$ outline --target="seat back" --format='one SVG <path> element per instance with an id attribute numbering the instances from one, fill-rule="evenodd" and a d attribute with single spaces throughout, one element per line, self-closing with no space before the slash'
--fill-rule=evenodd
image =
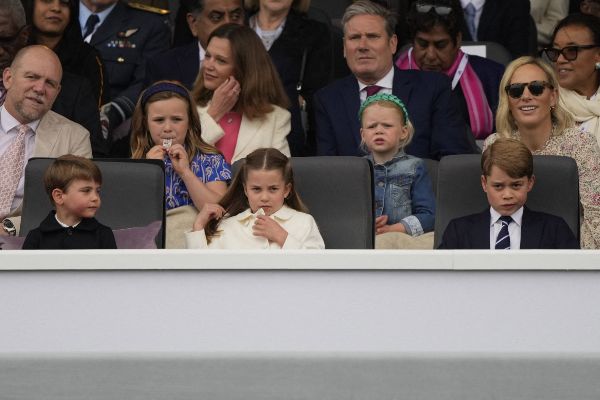
<path id="1" fill-rule="evenodd" d="M 509 64 L 513 59 L 513 58 L 509 51 L 502 45 L 496 42 L 480 41 L 472 42 L 474 41 L 463 41 L 460 49 L 465 52 L 465 53 L 479 55 L 499 63 L 505 66 Z"/>
<path id="2" fill-rule="evenodd" d="M 434 247 L 438 247 L 448 224 L 452 219 L 482 211 L 489 206 L 486 195 L 481 186 L 481 169 L 480 165 L 481 155 L 454 155 L 442 158 L 439 165 L 438 174 Z M 577 238 L 579 238 L 579 181 L 577 165 L 572 158 L 560 156 L 534 156 L 534 174 L 536 178 L 534 186 L 527 199 L 527 206 L 536 211 L 541 211 L 562 217 L 567 223 Z"/>
<path id="3" fill-rule="evenodd" d="M 102 172 L 103 181 L 101 194 L 102 204 L 96 216 L 101 223 L 113 229 L 118 229 L 145 226 L 155 221 L 165 222 L 165 182 L 164 163 L 160 160 L 102 159 L 93 160 Z M 52 208 L 50 200 L 44 189 L 43 180 L 44 172 L 53 160 L 52 158 L 33 158 L 28 161 L 25 172 L 25 186 L 20 235 L 25 236 L 32 229 L 36 228 Z M 164 248 L 165 238 L 165 232 L 162 228 L 156 240 L 158 248 Z"/>
<path id="4" fill-rule="evenodd" d="M 291 159 L 294 176 L 297 191 L 308 208 L 310 213 L 315 219 L 325 243 L 326 249 L 374 249 L 374 221 L 373 174 L 372 167 L 367 159 L 356 157 L 326 156 L 324 157 L 296 157 Z M 239 160 L 233 166 L 234 173 L 238 170 L 241 164 Z"/>
<path id="5" fill-rule="evenodd" d="M 431 181 L 433 192 L 435 196 L 437 192 L 437 183 L 438 175 L 439 161 L 431 159 L 423 159 L 424 162 Z"/>

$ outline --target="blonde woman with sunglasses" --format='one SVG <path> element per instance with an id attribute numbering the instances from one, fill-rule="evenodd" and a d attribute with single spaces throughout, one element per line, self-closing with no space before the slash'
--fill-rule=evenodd
<path id="1" fill-rule="evenodd" d="M 509 64 L 501 81 L 499 103 L 496 118 L 497 132 L 486 139 L 484 149 L 500 137 L 514 138 L 523 142 L 534 155 L 555 155 L 572 157 L 577 163 L 579 174 L 580 202 L 580 242 L 583 249 L 600 249 L 600 161 L 600 149 L 595 139 L 590 135 L 577 129 L 571 115 L 560 105 L 559 98 L 558 81 L 551 67 L 541 60 L 531 57 L 520 57 Z"/>

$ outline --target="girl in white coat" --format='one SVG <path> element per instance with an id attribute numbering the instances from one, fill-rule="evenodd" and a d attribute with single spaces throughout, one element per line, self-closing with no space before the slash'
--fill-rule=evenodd
<path id="1" fill-rule="evenodd" d="M 186 243 L 188 248 L 248 249 L 324 249 L 324 243 L 314 219 L 308 212 L 295 190 L 290 160 L 278 150 L 271 148 L 260 148 L 249 154 L 236 174 L 229 189 L 219 204 L 206 204 L 198 215 L 193 227 L 193 231 L 186 234 Z"/>

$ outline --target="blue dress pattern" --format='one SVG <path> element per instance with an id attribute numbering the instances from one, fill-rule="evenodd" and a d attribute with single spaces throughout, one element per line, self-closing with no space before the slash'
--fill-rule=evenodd
<path id="1" fill-rule="evenodd" d="M 221 154 L 204 154 L 198 151 L 193 158 L 190 164 L 191 169 L 198 179 L 205 183 L 216 181 L 225 181 L 227 182 L 231 180 L 231 169 L 229 165 Z M 169 157 L 167 155 L 164 159 L 165 166 L 166 206 L 167 210 L 187 205 L 193 205 L 193 202 L 182 179 L 176 172 Z"/>

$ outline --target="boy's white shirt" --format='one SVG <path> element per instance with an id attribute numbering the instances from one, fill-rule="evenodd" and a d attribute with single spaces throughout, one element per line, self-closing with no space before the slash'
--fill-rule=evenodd
<path id="1" fill-rule="evenodd" d="M 223 249 L 325 249 L 324 243 L 314 219 L 310 214 L 297 211 L 285 205 L 280 209 L 270 216 L 289 233 L 283 247 L 263 237 L 253 235 L 253 225 L 258 215 L 264 215 L 262 208 L 253 213 L 248 209 L 234 216 L 225 218 L 219 225 L 217 235 L 213 236 L 210 244 L 208 244 L 204 230 L 185 233 L 186 245 L 188 249 L 200 248 Z"/>
<path id="2" fill-rule="evenodd" d="M 523 212 L 523 206 L 510 216 L 514 220 L 508 226 L 510 241 L 510 250 L 516 250 L 520 249 L 521 235 Z M 502 216 L 492 207 L 490 207 L 490 249 L 494 251 L 496 239 L 500 231 L 502 225 L 499 219 Z"/>

